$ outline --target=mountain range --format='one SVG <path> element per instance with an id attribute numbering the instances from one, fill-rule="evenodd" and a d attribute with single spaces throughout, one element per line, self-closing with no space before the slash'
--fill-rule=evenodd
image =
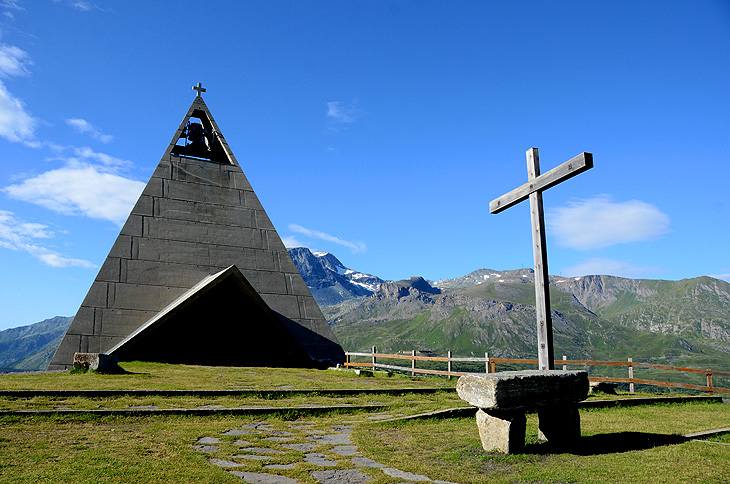
<path id="1" fill-rule="evenodd" d="M 381 352 L 418 351 L 424 354 L 444 354 L 449 350 L 460 356 L 483 356 L 485 352 L 496 357 L 528 357 L 536 353 L 534 277 L 532 269 L 504 270 L 479 269 L 459 278 L 428 281 L 420 277 L 399 281 L 386 281 L 376 276 L 348 269 L 332 254 L 294 247 L 288 251 L 344 348 L 350 351 L 369 350 L 374 344 Z M 677 281 L 631 279 L 603 275 L 570 278 L 550 276 L 550 285 L 555 351 L 557 357 L 564 355 L 571 359 L 595 359 L 618 360 L 632 357 L 636 360 L 729 370 L 730 356 L 730 283 L 705 276 Z M 57 317 L 32 325 L 0 332 L 0 371 L 44 368 L 72 318 Z"/>

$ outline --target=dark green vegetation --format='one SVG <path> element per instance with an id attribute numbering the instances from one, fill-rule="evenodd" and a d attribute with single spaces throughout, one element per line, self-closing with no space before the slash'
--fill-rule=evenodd
<path id="1" fill-rule="evenodd" d="M 588 276 L 580 278 L 551 277 L 551 295 L 556 358 L 566 355 L 568 359 L 621 360 L 631 357 L 636 361 L 729 371 L 730 356 L 730 284 L 707 277 L 678 281 L 634 280 L 608 276 Z M 323 308 L 342 345 L 349 351 L 368 351 L 373 344 L 383 353 L 412 350 L 443 355 L 450 349 L 457 356 L 483 356 L 486 351 L 493 357 L 529 358 L 536 353 L 533 271 L 499 271 L 481 270 L 462 278 L 434 283 L 443 290 L 438 295 L 413 286 L 413 280 L 394 283 L 401 289 L 383 287 L 371 297 Z M 626 377 L 626 369 L 602 369 L 605 375 L 617 372 Z M 691 377 L 679 375 L 678 381 L 690 381 Z M 649 378 L 648 374 L 637 374 L 636 378 Z"/>
<path id="2" fill-rule="evenodd" d="M 13 328 L 0 332 L 0 372 L 19 371 L 28 371 L 45 369 L 48 365 L 70 323 L 72 318 L 58 316 L 32 325 Z"/>

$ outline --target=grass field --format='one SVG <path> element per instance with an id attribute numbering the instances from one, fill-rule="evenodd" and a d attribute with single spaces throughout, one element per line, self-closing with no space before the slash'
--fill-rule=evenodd
<path id="1" fill-rule="evenodd" d="M 508 456 L 483 451 L 474 419 L 423 420 L 369 424 L 357 434 L 359 446 L 378 461 L 395 467 L 408 469 L 416 460 L 419 472 L 449 481 L 476 483 L 601 483 L 610 482 L 633 483 L 727 483 L 730 479 L 730 447 L 702 442 L 684 441 L 677 435 L 701 430 L 730 427 L 730 404 L 687 403 L 592 410 L 581 410 L 582 438 L 575 448 L 557 452 L 546 444 L 537 442 L 537 417 L 532 413 L 528 417 L 526 453 Z M 720 442 L 729 442 L 726 435 L 711 439 Z"/>
<path id="2" fill-rule="evenodd" d="M 207 458 L 230 455 L 233 441 L 224 441 L 219 454 L 203 455 L 192 448 L 199 437 L 214 435 L 258 420 L 283 429 L 293 421 L 307 420 L 316 430 L 354 420 L 352 436 L 362 455 L 388 466 L 456 483 L 513 483 L 686 482 L 721 483 L 730 480 L 730 436 L 726 434 L 707 438 L 710 442 L 686 441 L 678 435 L 708 429 L 730 427 L 730 404 L 691 403 L 581 410 L 582 436 L 579 446 L 561 451 L 537 442 L 537 416 L 528 414 L 528 444 L 523 454 L 507 455 L 483 452 L 473 418 L 372 421 L 365 412 L 344 412 L 306 417 L 287 411 L 267 417 L 229 416 L 102 416 L 86 415 L 0 416 L 0 482 L 16 483 L 243 482 L 225 470 L 207 463 Z M 0 376 L 0 389 L 148 389 L 251 389 L 396 388 L 436 386 L 447 389 L 455 385 L 455 380 L 404 377 L 361 377 L 345 372 L 294 369 L 197 367 L 143 363 L 124 363 L 127 374 L 118 375 L 53 373 Z M 156 397 L 63 398 L 37 397 L 28 399 L 0 398 L 0 409 L 103 408 L 130 408 L 154 405 L 160 408 L 267 406 L 293 407 L 312 404 L 386 404 L 387 413 L 395 417 L 464 405 L 452 390 L 425 395 L 357 395 L 337 398 L 314 394 L 270 400 L 253 397 Z M 289 474 L 303 484 L 316 484 L 309 472 L 317 466 L 300 461 Z M 374 484 L 399 482 L 376 469 L 370 472 Z M 261 463 L 253 461 L 238 469 L 253 472 L 261 470 Z M 282 453 L 276 463 L 297 462 L 297 456 Z M 348 459 L 339 457 L 335 469 L 348 467 Z"/>

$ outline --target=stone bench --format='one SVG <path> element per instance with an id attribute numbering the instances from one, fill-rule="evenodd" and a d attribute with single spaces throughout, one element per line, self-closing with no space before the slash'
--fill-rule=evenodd
<path id="1" fill-rule="evenodd" d="M 580 419 L 578 411 L 578 403 L 587 397 L 589 385 L 587 371 L 535 370 L 502 372 L 483 375 L 472 374 L 463 376 L 458 380 L 457 391 L 460 398 L 478 408 L 476 419 L 483 447 L 485 451 L 498 450 L 508 453 L 515 453 L 524 449 L 526 418 L 524 414 L 528 411 L 537 411 L 539 420 L 539 438 L 554 444 L 563 445 L 577 440 L 580 436 Z"/>

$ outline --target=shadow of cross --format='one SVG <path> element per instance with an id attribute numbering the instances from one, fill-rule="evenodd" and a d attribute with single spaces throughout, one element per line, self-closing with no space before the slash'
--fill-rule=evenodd
<path id="1" fill-rule="evenodd" d="M 543 191 L 593 167 L 593 157 L 591 153 L 584 152 L 553 169 L 541 175 L 539 165 L 538 148 L 532 148 L 526 151 L 528 174 L 528 182 L 490 202 L 490 213 L 496 214 L 524 200 L 529 197 L 532 227 L 536 305 L 537 326 L 538 362 L 540 370 L 554 369 L 553 335 L 550 308 L 546 241 L 542 197 Z"/>

